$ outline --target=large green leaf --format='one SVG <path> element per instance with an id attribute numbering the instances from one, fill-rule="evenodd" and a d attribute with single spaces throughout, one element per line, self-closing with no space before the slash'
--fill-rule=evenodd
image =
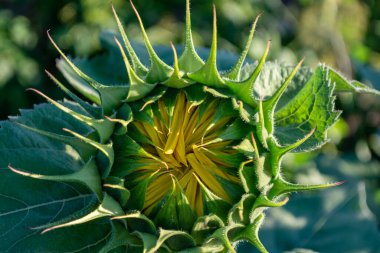
<path id="1" fill-rule="evenodd" d="M 306 141 L 296 149 L 298 151 L 311 150 L 325 143 L 327 139 L 327 130 L 336 120 L 340 113 L 334 110 L 334 101 L 335 97 L 332 97 L 334 86 L 328 78 L 327 73 L 322 68 L 318 68 L 303 87 L 293 99 L 289 100 L 287 104 L 277 111 L 275 115 L 276 136 L 281 145 L 288 145 L 296 142 L 308 134 L 311 130 L 315 128 L 315 130 L 311 138 Z"/>
<path id="2" fill-rule="evenodd" d="M 53 175 L 58 174 L 67 174 L 78 170 L 84 165 L 78 153 L 72 148 L 65 148 L 66 145 L 53 140 L 33 132 L 14 123 L 8 122 L 0 122 L 0 148 L 1 152 L 0 161 L 0 166 L 6 169 L 8 165 L 35 173 L 44 174 L 49 174 Z"/>
<path id="3" fill-rule="evenodd" d="M 64 128 L 69 129 L 75 129 L 76 132 L 82 135 L 87 136 L 91 134 L 94 130 L 88 126 L 83 124 L 70 115 L 66 113 L 54 106 L 50 104 L 38 104 L 40 105 L 35 105 L 33 109 L 24 109 L 20 110 L 20 117 L 11 117 L 12 120 L 25 125 L 42 130 L 58 134 L 66 135 L 71 136 L 67 132 L 63 131 Z M 81 108 L 78 104 L 65 100 L 64 105 L 72 110 L 73 110 L 86 116 L 90 116 L 85 110 Z"/>
<path id="4" fill-rule="evenodd" d="M 87 213 L 95 209 L 98 204 L 98 196 L 89 189 L 81 184 L 73 182 L 69 183 L 53 182 L 26 177 L 13 172 L 8 168 L 8 164 L 22 171 L 46 175 L 60 175 L 69 174 L 80 170 L 86 164 L 74 148 L 55 139 L 31 130 L 32 127 L 37 127 L 46 132 L 64 135 L 60 127 L 68 127 L 84 134 L 90 134 L 92 130 L 70 116 L 64 114 L 52 105 L 45 104 L 36 106 L 34 111 L 25 110 L 21 112 L 22 116 L 13 118 L 14 123 L 8 121 L 0 122 L 0 246 L 0 252 L 26 252 L 31 249 L 35 252 L 40 251 L 44 252 L 61 251 L 96 251 L 105 241 L 109 235 L 111 227 L 107 222 L 94 222 L 82 225 L 75 228 L 65 228 L 49 231 L 41 236 L 42 226 L 62 220 L 75 213 L 78 215 Z M 74 105 L 65 103 L 77 111 L 81 109 Z M 63 241 L 58 238 L 65 238 Z"/>
<path id="5" fill-rule="evenodd" d="M 99 241 L 99 236 L 105 236 L 108 229 L 106 225 L 102 225 L 102 230 L 95 229 L 89 225 L 85 225 L 76 229 L 72 229 L 70 233 L 66 230 L 48 232 L 42 236 L 40 234 L 42 230 L 37 228 L 46 224 L 60 220 L 78 211 L 90 209 L 93 204 L 97 201 L 96 195 L 81 187 L 60 183 L 56 183 L 27 178 L 16 174 L 12 172 L 2 164 L 0 167 L 0 230 L 0 252 L 25 252 L 25 245 L 36 245 L 30 249 L 36 250 L 39 249 L 47 252 L 49 247 L 54 247 L 49 243 L 55 243 L 57 247 L 62 246 L 61 250 L 69 249 L 76 250 L 87 247 Z M 64 241 L 70 240 L 68 236 L 75 238 L 74 234 L 79 235 L 82 232 L 85 240 L 71 240 L 69 244 L 65 245 Z M 65 237 L 65 240 L 57 240 L 60 236 Z M 55 238 L 55 242 L 50 241 Z"/>

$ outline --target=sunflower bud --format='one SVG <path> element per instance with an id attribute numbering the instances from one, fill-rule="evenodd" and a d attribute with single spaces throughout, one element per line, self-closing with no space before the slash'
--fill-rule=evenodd
<path id="1" fill-rule="evenodd" d="M 73 101 L 58 102 L 35 90 L 49 102 L 8 121 L 0 123 L 1 149 L 0 162 L 10 164 L 3 176 L 1 195 L 7 197 L 0 206 L 6 211 L 0 217 L 8 217 L 0 234 L 10 236 L 3 247 L 22 252 L 31 247 L 36 251 L 52 251 L 49 241 L 54 239 L 57 251 L 78 251 L 84 249 L 100 252 L 116 252 L 128 250 L 139 252 L 235 252 L 235 244 L 240 241 L 249 241 L 262 252 L 267 252 L 259 239 L 259 230 L 264 218 L 266 209 L 286 205 L 288 193 L 331 187 L 341 184 L 304 185 L 288 182 L 281 173 L 281 159 L 288 153 L 316 149 L 326 141 L 326 130 L 338 119 L 339 113 L 334 110 L 334 91 L 355 91 L 379 93 L 356 82 L 349 82 L 328 67 L 320 65 L 314 72 L 301 66 L 303 60 L 293 68 L 274 63 L 266 63 L 270 42 L 257 63 L 247 64 L 246 60 L 258 18 L 254 22 L 244 51 L 230 71 L 220 71 L 218 61 L 216 11 L 214 6 L 214 24 L 212 44 L 208 58 L 204 61 L 193 46 L 189 2 L 187 1 L 185 45 L 179 58 L 174 44 L 167 48 L 173 57 L 172 66 L 160 58 L 150 42 L 138 12 L 132 4 L 140 24 L 150 62 L 150 67 L 145 66 L 130 41 L 114 9 L 114 14 L 121 36 L 103 36 L 105 46 L 114 53 L 86 62 L 69 59 L 49 36 L 62 58 L 57 65 L 76 93 L 68 88 L 47 71 L 51 78 Z M 121 79 L 111 81 L 107 71 L 96 72 L 99 62 Z M 21 196 L 15 186 L 32 191 L 31 197 Z M 114 58 L 115 49 L 120 52 L 121 58 Z M 97 75 L 93 77 L 87 74 L 95 71 Z M 12 150 L 18 150 L 15 157 Z"/>

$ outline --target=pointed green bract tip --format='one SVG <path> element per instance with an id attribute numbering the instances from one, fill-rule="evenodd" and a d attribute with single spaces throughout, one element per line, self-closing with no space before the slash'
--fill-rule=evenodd
<path id="1" fill-rule="evenodd" d="M 125 66 L 126 66 L 126 70 L 128 74 L 130 88 L 129 86 L 128 96 L 126 97 L 126 101 L 131 102 L 140 99 L 144 97 L 150 92 L 153 90 L 156 85 L 155 84 L 151 84 L 139 77 L 130 64 L 128 59 L 121 44 L 120 43 L 115 37 L 114 39 L 121 52 Z"/>
<path id="2" fill-rule="evenodd" d="M 237 98 L 242 100 L 245 103 L 254 108 L 257 107 L 257 102 L 255 98 L 254 97 L 254 89 L 256 81 L 264 64 L 269 52 L 270 46 L 270 41 L 268 41 L 266 49 L 258 64 L 255 69 L 251 75 L 247 80 L 243 81 L 234 81 L 228 80 L 226 81 L 226 85 L 236 94 Z"/>
<path id="3" fill-rule="evenodd" d="M 53 224 L 47 228 L 42 231 L 41 234 L 47 233 L 47 232 L 58 229 L 82 224 L 93 220 L 98 219 L 103 217 L 116 216 L 120 215 L 124 213 L 120 206 L 119 205 L 113 198 L 106 194 L 104 194 L 103 200 L 101 204 L 95 210 L 88 214 L 82 217 L 68 222 L 63 222 L 65 223 L 58 222 L 58 224 Z"/>
<path id="4" fill-rule="evenodd" d="M 217 68 L 217 21 L 216 8 L 213 4 L 213 26 L 212 41 L 209 58 L 203 66 L 198 70 L 194 72 L 187 74 L 190 78 L 198 82 L 208 85 L 212 87 L 221 87 L 221 88 L 225 87 L 225 82 L 222 78 Z"/>
<path id="5" fill-rule="evenodd" d="M 148 70 L 141 62 L 139 58 L 131 45 L 129 40 L 119 18 L 113 5 L 112 4 L 112 9 L 118 28 L 123 40 L 124 44 L 131 59 L 133 68 L 138 74 L 142 75 L 146 75 L 148 71 Z"/>
<path id="6" fill-rule="evenodd" d="M 186 22 L 185 37 L 184 50 L 180 58 L 178 63 L 180 68 L 181 69 L 187 72 L 193 72 L 201 68 L 204 64 L 203 60 L 200 58 L 195 49 L 195 47 L 193 43 L 192 32 L 191 21 L 190 4 L 190 0 L 186 0 Z"/>
<path id="7" fill-rule="evenodd" d="M 135 13 L 139 23 L 146 47 L 147 48 L 151 64 L 151 65 L 146 78 L 147 82 L 154 83 L 162 82 L 166 80 L 169 76 L 172 71 L 173 71 L 171 67 L 169 66 L 157 56 L 157 55 L 151 44 L 142 22 L 142 20 L 139 14 L 132 1 L 130 0 L 131 5 Z"/>
<path id="8" fill-rule="evenodd" d="M 233 68 L 228 72 L 224 75 L 229 79 L 234 81 L 238 81 L 240 80 L 240 76 L 242 69 L 243 65 L 245 61 L 251 46 L 254 34 L 257 24 L 258 21 L 262 14 L 263 13 L 260 13 L 253 22 L 251 30 L 247 40 L 246 45 L 237 62 Z"/>
<path id="9" fill-rule="evenodd" d="M 173 52 L 174 60 L 173 67 L 174 69 L 172 74 L 169 78 L 169 79 L 162 83 L 165 85 L 169 87 L 178 88 L 183 88 L 189 86 L 195 82 L 193 82 L 184 78 L 184 74 L 183 71 L 180 70 L 178 57 L 176 49 L 173 43 L 171 43 L 171 47 Z"/>

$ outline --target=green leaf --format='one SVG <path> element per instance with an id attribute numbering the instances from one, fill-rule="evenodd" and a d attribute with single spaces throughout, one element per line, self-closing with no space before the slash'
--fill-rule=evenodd
<path id="1" fill-rule="evenodd" d="M 17 238 L 7 237 L 2 237 L 0 240 L 0 250 L 3 252 L 76 252 L 80 253 L 93 252 L 99 252 L 111 238 L 111 225 L 109 221 L 105 220 L 98 220 L 84 224 L 81 224 L 74 227 L 63 228 L 59 230 L 52 231 L 41 235 L 38 231 L 28 230 L 32 233 L 27 234 L 23 234 L 22 238 L 15 240 Z M 20 233 L 20 229 L 16 228 Z"/>
<path id="2" fill-rule="evenodd" d="M 95 131 L 89 126 L 84 124 L 80 121 L 71 115 L 59 109 L 55 106 L 51 104 L 45 103 L 35 105 L 33 109 L 20 109 L 20 116 L 12 117 L 10 118 L 11 120 L 25 125 L 52 133 L 69 136 L 62 128 L 76 129 L 77 132 L 85 136 L 91 135 Z M 77 104 L 70 101 L 64 100 L 62 104 L 66 107 L 76 112 L 86 116 L 91 116 Z M 61 127 L 57 127 L 58 124 Z"/>
<path id="3" fill-rule="evenodd" d="M 14 168 L 9 165 L 8 167 L 15 173 L 19 174 L 23 176 L 41 180 L 44 180 L 60 182 L 78 183 L 83 185 L 89 188 L 92 192 L 96 194 L 99 200 L 103 199 L 102 198 L 101 179 L 95 162 L 91 157 L 90 160 L 84 165 L 82 169 L 78 171 L 71 174 L 59 175 L 45 175 L 37 174 L 19 170 Z"/>
<path id="4" fill-rule="evenodd" d="M 91 193 L 86 188 L 74 187 L 66 184 L 37 180 L 22 176 L 12 172 L 2 162 L 0 168 L 0 232 L 0 252 L 24 252 L 28 249 L 40 250 L 46 252 L 53 250 L 53 245 L 63 251 L 78 250 L 88 248 L 100 241 L 99 240 L 108 236 L 109 229 L 107 224 L 97 224 L 91 223 L 71 229 L 40 235 L 41 230 L 32 229 L 64 218 L 84 208 L 96 199 L 95 195 Z M 67 240 L 70 240 L 71 244 L 67 244 Z"/>
<path id="5" fill-rule="evenodd" d="M 337 71 L 329 67 L 324 66 L 320 66 L 317 68 L 320 68 L 327 72 L 328 75 L 331 81 L 335 83 L 335 91 L 338 92 L 347 92 L 366 93 L 380 95 L 380 91 L 378 91 L 367 86 L 366 85 L 355 80 L 350 81 L 342 75 Z"/>
<path id="6" fill-rule="evenodd" d="M 89 210 L 85 210 L 74 213 L 63 219 L 55 222 L 51 222 L 42 226 L 37 228 L 44 228 L 43 233 L 62 228 L 67 227 L 74 226 L 85 223 L 105 217 L 109 217 L 122 215 L 124 213 L 119 204 L 111 197 L 105 193 L 103 197 L 102 202 L 95 209 L 91 211 Z"/>
<path id="7" fill-rule="evenodd" d="M 104 119 L 100 119 L 98 120 L 83 114 L 77 112 L 64 105 L 63 103 L 60 103 L 52 99 L 41 92 L 37 90 L 33 89 L 30 89 L 41 96 L 47 100 L 52 104 L 57 107 L 57 108 L 70 115 L 84 124 L 91 127 L 97 131 L 101 143 L 105 142 L 112 134 L 114 126 L 114 123 L 110 121 Z"/>
<path id="8" fill-rule="evenodd" d="M 69 174 L 73 172 L 78 171 L 83 167 L 84 163 L 75 150 L 66 145 L 26 129 L 16 124 L 9 122 L 0 122 L 0 166 L 5 169 L 10 164 L 14 167 L 25 168 L 27 167 L 30 172 L 48 175 L 65 174 Z M 43 161 L 43 167 L 41 167 L 41 161 Z M 55 157 L 55 159 L 50 159 L 51 157 Z"/>
<path id="9" fill-rule="evenodd" d="M 140 111 L 144 109 L 147 106 L 152 104 L 161 98 L 166 93 L 167 89 L 167 87 L 165 86 L 158 86 L 154 88 L 148 95 L 141 99 L 141 102 L 145 102 L 139 110 Z"/>
<path id="10" fill-rule="evenodd" d="M 20 126 L 30 131 L 34 132 L 43 136 L 45 136 L 54 140 L 61 141 L 61 142 L 69 145 L 78 152 L 82 160 L 85 161 L 89 160 L 95 153 L 96 155 L 96 149 L 78 139 L 74 137 L 54 133 L 45 131 L 43 130 L 39 130 L 38 128 L 34 128 L 23 124 L 17 123 Z"/>
<path id="11" fill-rule="evenodd" d="M 34 106 L 34 110 L 20 110 L 21 115 L 17 117 L 12 117 L 11 121 L 16 123 L 20 126 L 31 132 L 48 137 L 52 140 L 60 141 L 71 146 L 75 150 L 77 151 L 83 161 L 87 161 L 92 156 L 96 155 L 96 149 L 87 144 L 86 144 L 74 137 L 67 135 L 63 128 L 74 128 L 79 130 L 77 131 L 86 136 L 92 136 L 96 134 L 92 128 L 84 124 L 70 115 L 64 112 L 51 104 L 41 104 Z M 79 106 L 66 100 L 63 104 L 72 110 L 82 113 L 86 115 L 86 112 L 82 110 Z M 56 128 L 59 124 L 62 128 Z"/>
<path id="12" fill-rule="evenodd" d="M 225 252 L 225 248 L 219 243 L 215 242 L 215 240 L 207 244 L 202 245 L 201 247 L 197 247 L 185 249 L 177 252 L 180 253 L 218 253 Z"/>
<path id="13" fill-rule="evenodd" d="M 124 42 L 124 46 L 103 34 L 102 44 L 107 53 L 88 60 L 67 58 L 53 42 L 63 59 L 58 64 L 64 75 L 79 93 L 97 105 L 85 102 L 50 75 L 54 82 L 79 105 L 68 102 L 56 102 L 45 96 L 53 104 L 36 107 L 35 111 L 21 111 L 21 117 L 12 118 L 16 122 L 0 122 L 0 251 L 13 252 L 39 251 L 88 252 L 204 252 L 235 251 L 235 240 L 248 240 L 263 252 L 267 252 L 258 238 L 258 230 L 264 217 L 262 212 L 268 207 L 278 207 L 286 202 L 273 198 L 279 194 L 313 187 L 291 184 L 282 179 L 279 166 L 282 155 L 297 146 L 296 151 L 312 149 L 326 142 L 326 132 L 340 114 L 334 110 L 333 91 L 354 91 L 380 94 L 355 81 L 349 82 L 333 70 L 323 66 L 318 67 L 314 74 L 306 67 L 292 73 L 293 68 L 274 63 L 263 64 L 268 50 L 258 64 L 244 65 L 253 34 L 253 29 L 241 58 L 218 51 L 215 8 L 213 38 L 211 49 L 195 49 L 192 43 L 189 0 L 187 6 L 185 47 L 152 47 L 137 12 L 146 47 L 129 42 L 114 11 Z M 211 215 L 200 217 L 193 226 L 195 217 L 179 184 L 174 180 L 173 189 L 147 217 L 142 214 L 148 184 L 160 173 L 168 173 L 164 169 L 142 180 L 139 173 L 132 173 L 143 163 L 149 164 L 144 157 L 160 162 L 169 169 L 163 158 L 155 157 L 147 152 L 149 141 L 133 131 L 137 127 L 129 124 L 133 118 L 154 125 L 153 115 L 159 115 L 156 100 L 163 98 L 169 116 L 172 121 L 176 91 L 165 87 L 182 88 L 196 81 L 201 82 L 185 89 L 188 100 L 194 105 L 200 105 L 199 116 L 204 116 L 210 94 L 233 101 L 219 105 L 205 133 L 224 117 L 243 118 L 249 125 L 239 119 L 227 127 L 218 140 L 231 140 L 232 146 L 253 131 L 259 129 L 261 133 L 252 133 L 253 143 L 242 143 L 239 148 L 249 155 L 247 162 L 253 162 L 251 166 L 243 163 L 239 171 L 246 195 L 240 198 L 243 193 L 239 187 L 221 178 L 216 178 L 228 194 L 230 203 L 211 192 L 198 177 L 205 212 Z M 281 235 L 285 237 L 287 245 L 306 234 L 308 238 L 278 251 L 307 248 L 325 252 L 331 249 L 337 252 L 350 252 L 356 245 L 331 246 L 331 235 L 319 236 L 322 229 L 340 233 L 328 220 L 332 217 L 343 224 L 348 219 L 359 222 L 353 226 L 356 236 L 363 234 L 370 247 L 379 248 L 379 236 L 373 236 L 375 229 L 363 229 L 365 223 L 375 223 L 366 210 L 356 216 L 354 211 L 363 208 L 362 192 L 356 201 L 340 201 L 347 190 L 319 199 L 305 200 L 288 209 L 297 214 L 299 209 L 307 209 L 305 228 L 295 236 L 300 221 L 293 218 Z M 220 155 L 219 158 L 236 169 L 245 158 L 233 155 Z M 273 215 L 274 227 L 280 230 L 290 214 Z M 335 206 L 345 207 L 348 202 L 350 207 L 349 215 L 342 214 L 335 216 Z M 255 123 L 257 97 L 260 97 L 260 126 Z M 223 71 L 231 68 L 238 58 L 238 62 L 228 75 L 233 81 L 226 83 Z M 215 152 L 208 154 L 217 160 L 219 155 Z M 254 140 L 254 136 L 258 136 L 260 151 Z M 276 247 L 275 238 L 267 244 Z M 309 131 L 311 138 L 302 139 Z M 177 60 L 177 51 L 184 56 Z M 128 52 L 131 63 L 124 52 L 124 48 Z M 149 70 L 142 65 L 151 63 Z M 314 222 L 321 212 L 324 216 Z M 164 227 L 157 232 L 156 225 Z M 205 64 L 201 58 L 209 57 Z M 115 123 L 120 124 L 115 133 Z M 136 101 L 128 106 L 124 103 Z M 126 216 L 122 207 L 129 212 Z M 174 62 L 174 69 L 168 66 Z"/>
<path id="14" fill-rule="evenodd" d="M 126 134 L 128 129 L 128 125 L 133 121 L 133 115 L 132 111 L 130 107 L 127 103 L 124 103 L 119 109 L 116 115 L 115 119 L 111 118 L 108 117 L 107 119 L 116 123 L 118 123 L 115 128 L 114 135 L 122 135 Z"/>
<path id="15" fill-rule="evenodd" d="M 17 168 L 26 169 L 31 173 L 44 175 L 49 178 L 55 175 L 64 175 L 61 177 L 70 177 L 70 174 L 79 173 L 85 164 L 76 150 L 68 145 L 10 122 L 0 122 L 0 232 L 0 251 L 24 252 L 29 248 L 46 252 L 58 249 L 51 247 L 59 247 L 63 251 L 97 250 L 106 241 L 110 231 L 109 224 L 105 223 L 94 222 L 84 225 L 78 225 L 77 230 L 65 229 L 60 232 L 53 232 L 40 235 L 41 230 L 36 228 L 65 219 L 75 213 L 89 208 L 98 201 L 96 195 L 87 187 L 73 181 L 66 183 L 39 180 L 16 174 L 7 168 L 9 164 Z M 13 118 L 13 120 L 49 131 L 62 133 L 62 130 L 55 128 L 56 124 L 62 127 L 68 126 L 75 129 L 84 134 L 89 134 L 92 130 L 71 116 L 48 104 L 44 104 L 35 107 L 35 111 L 23 110 L 21 116 Z M 80 107 L 70 103 L 64 103 L 73 110 L 80 111 Z M 71 244 L 67 244 L 66 239 L 71 239 Z M 95 181 L 88 178 L 91 185 Z M 82 233 L 81 240 L 76 238 Z M 66 238 L 61 241 L 57 238 Z M 97 227 L 103 230 L 93 229 Z M 52 241 L 56 241 L 53 246 Z"/>
<path id="16" fill-rule="evenodd" d="M 240 167 L 239 168 L 239 176 L 242 183 L 242 185 L 246 193 L 254 193 L 254 194 L 258 193 L 258 187 L 260 190 L 260 182 L 263 181 L 267 181 L 268 176 L 264 173 L 259 173 L 262 171 L 257 171 L 256 167 L 257 168 L 261 169 L 259 168 L 263 167 L 262 163 L 259 159 L 255 161 L 255 164 L 248 164 L 254 161 L 249 161 L 241 163 Z M 264 177 L 264 179 L 263 179 L 259 177 Z"/>
<path id="17" fill-rule="evenodd" d="M 292 144 L 303 138 L 305 136 L 314 128 L 316 129 L 311 137 L 294 150 L 299 151 L 311 150 L 324 144 L 327 140 L 327 130 L 337 119 L 339 112 L 334 110 L 334 98 L 332 95 L 334 86 L 329 80 L 326 72 L 319 68 L 313 74 L 303 88 L 299 91 L 297 95 L 279 110 L 275 114 L 275 135 L 280 145 L 284 146 Z"/>

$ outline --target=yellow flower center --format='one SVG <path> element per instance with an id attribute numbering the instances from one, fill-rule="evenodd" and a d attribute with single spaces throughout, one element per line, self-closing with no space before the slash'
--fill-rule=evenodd
<path id="1" fill-rule="evenodd" d="M 227 157 L 233 157 L 239 154 L 232 146 L 234 140 L 224 140 L 218 136 L 227 131 L 227 127 L 236 119 L 233 115 L 220 113 L 220 109 L 221 99 L 212 98 L 200 105 L 195 105 L 188 100 L 184 92 L 179 92 L 171 98 L 162 98 L 150 107 L 151 111 L 149 120 L 136 117 L 127 133 L 145 150 L 140 154 L 133 158 L 136 163 L 135 177 L 134 181 L 139 182 L 150 177 L 152 178 L 147 188 L 144 205 L 144 212 L 149 214 L 173 187 L 173 176 L 181 187 L 190 205 L 197 215 L 202 215 L 204 211 L 204 200 L 202 188 L 206 188 L 217 196 L 228 202 L 232 201 L 222 182 L 239 183 L 237 169 Z"/>

